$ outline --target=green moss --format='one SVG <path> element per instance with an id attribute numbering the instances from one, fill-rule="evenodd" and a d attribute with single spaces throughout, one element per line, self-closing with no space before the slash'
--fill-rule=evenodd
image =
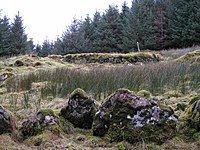
<path id="1" fill-rule="evenodd" d="M 177 97 L 175 98 L 180 97 L 182 96 L 182 93 L 179 91 L 175 90 L 171 90 L 166 92 L 162 95 L 164 96 L 167 97 Z"/>
<path id="2" fill-rule="evenodd" d="M 52 137 L 53 132 L 52 134 L 51 132 L 46 130 L 47 131 L 45 131 L 42 133 L 35 136 L 30 137 L 23 141 L 23 143 L 24 143 L 29 146 L 31 147 L 32 146 L 39 146 L 47 141 L 50 141 Z"/>
<path id="3" fill-rule="evenodd" d="M 74 127 L 72 123 L 71 123 L 63 117 L 61 116 L 59 116 L 59 120 L 60 124 L 59 125 L 63 132 L 68 133 L 73 133 L 74 131 Z"/>
<path id="4" fill-rule="evenodd" d="M 23 123 L 24 124 L 19 130 L 19 135 L 20 135 L 22 140 L 29 138 L 27 137 L 35 136 L 41 134 L 45 131 L 47 130 L 50 131 L 56 135 L 59 135 L 62 131 L 61 125 L 59 121 L 60 121 L 59 116 L 57 116 L 52 109 L 42 109 L 37 113 L 38 117 L 41 113 L 42 116 L 40 116 L 40 120 L 35 120 L 34 117 L 30 119 L 30 120 Z M 43 122 L 45 118 L 45 116 L 53 116 L 58 118 L 58 122 L 55 124 L 44 124 Z"/>
<path id="5" fill-rule="evenodd" d="M 56 117 L 57 116 L 58 117 L 60 113 L 60 110 L 58 109 L 54 109 L 53 111 Z"/>
<path id="6" fill-rule="evenodd" d="M 192 104 L 198 100 L 200 100 L 200 96 L 198 94 L 197 96 L 191 97 L 190 100 L 189 104 L 191 105 Z"/>
<path id="7" fill-rule="evenodd" d="M 54 125 L 50 125 L 45 127 L 45 130 L 51 131 L 52 133 L 56 135 L 60 135 L 62 131 L 62 127 L 61 129 L 60 126 L 56 124 Z"/>
<path id="8" fill-rule="evenodd" d="M 185 103 L 178 103 L 177 106 L 176 110 L 178 110 L 185 111 L 185 110 L 188 105 Z"/>
<path id="9" fill-rule="evenodd" d="M 47 115 L 55 116 L 54 111 L 51 109 L 43 109 L 38 112 L 39 113 L 40 113 L 44 116 L 49 116 Z"/>
<path id="10" fill-rule="evenodd" d="M 140 90 L 142 91 L 137 92 L 137 95 L 141 97 L 150 98 L 151 97 L 151 93 L 150 92 L 145 90 Z"/>
<path id="11" fill-rule="evenodd" d="M 82 89 L 80 88 L 78 88 L 74 90 L 70 95 L 70 97 L 73 97 L 77 95 L 80 97 L 87 97 L 87 93 Z"/>
<path id="12" fill-rule="evenodd" d="M 124 54 L 102 53 L 91 53 L 73 54 L 69 54 L 64 56 L 64 61 L 66 61 L 76 63 L 78 62 L 79 63 L 83 62 L 88 63 L 126 63 L 124 62 L 136 63 L 137 61 L 141 62 L 142 61 L 146 62 L 147 61 L 159 61 L 160 59 L 158 54 L 154 54 L 149 52 L 142 52 L 138 53 L 134 53 Z"/>
<path id="13" fill-rule="evenodd" d="M 47 96 L 47 101 L 51 101 L 55 98 L 51 95 Z"/>
<path id="14" fill-rule="evenodd" d="M 41 142 L 44 142 L 44 138 L 45 139 L 47 135 L 46 134 L 43 134 L 35 136 L 30 139 L 31 144 L 33 144 L 35 146 L 39 146 L 43 143 Z"/>
<path id="15" fill-rule="evenodd" d="M 88 140 L 93 144 L 95 145 L 99 143 L 101 140 L 101 138 L 94 136 L 88 136 L 87 139 Z"/>
<path id="16" fill-rule="evenodd" d="M 132 144 L 140 141 L 144 141 L 145 143 L 154 142 L 158 144 L 161 144 L 175 135 L 175 132 L 174 125 L 167 125 L 172 123 L 171 122 L 166 122 L 164 125 L 163 123 L 161 128 L 160 125 L 154 125 L 150 124 L 146 126 L 141 129 L 137 128 L 134 129 L 128 126 L 124 127 L 118 124 L 114 124 L 110 126 L 108 133 L 106 136 L 107 139 L 111 142 L 120 142 L 124 140 L 125 140 L 130 143 L 132 143 Z"/>
<path id="17" fill-rule="evenodd" d="M 166 111 L 172 114 L 174 114 L 174 110 L 169 106 L 167 106 L 163 104 L 159 104 L 159 106 L 161 109 Z"/>
<path id="18" fill-rule="evenodd" d="M 117 149 L 120 150 L 126 150 L 126 147 L 125 147 L 123 142 L 121 142 L 117 144 Z"/>
<path id="19" fill-rule="evenodd" d="M 199 100 L 197 101 L 196 101 L 192 104 L 187 107 L 184 113 L 184 114 L 181 115 L 179 121 L 180 119 L 179 128 L 185 129 L 184 130 L 184 134 L 190 133 L 189 131 L 192 129 L 196 130 L 196 132 L 200 131 L 200 110 L 199 112 L 200 108 L 200 100 Z"/>

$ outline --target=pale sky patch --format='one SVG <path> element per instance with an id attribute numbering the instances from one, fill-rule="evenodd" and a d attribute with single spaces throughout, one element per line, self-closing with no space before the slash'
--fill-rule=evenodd
<path id="1" fill-rule="evenodd" d="M 4 10 L 0 13 L 3 15 L 6 14 L 10 18 L 13 23 L 13 17 L 17 14 L 18 10 L 24 21 L 24 26 L 26 27 L 25 31 L 29 38 L 33 38 L 34 43 L 42 44 L 45 39 L 51 40 L 55 40 L 57 37 L 62 35 L 63 31 L 65 31 L 67 26 L 71 24 L 74 17 L 78 19 L 85 18 L 88 13 L 92 17 L 96 10 L 102 13 L 106 11 L 109 5 L 117 5 L 120 11 L 122 3 L 126 1 L 129 7 L 131 4 L 132 0 L 4 0 L 0 0 L 0 9 Z"/>

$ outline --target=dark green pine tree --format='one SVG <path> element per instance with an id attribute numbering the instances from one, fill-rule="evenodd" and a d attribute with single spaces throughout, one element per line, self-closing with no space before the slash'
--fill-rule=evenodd
<path id="1" fill-rule="evenodd" d="M 123 52 L 127 52 L 134 51 L 133 48 L 136 43 L 134 40 L 135 39 L 134 32 L 131 31 L 135 31 L 132 28 L 133 26 L 131 22 L 131 20 L 130 16 L 132 17 L 131 11 L 130 11 L 129 7 L 128 7 L 126 2 L 125 1 L 122 5 L 122 10 L 120 14 L 120 18 L 122 23 L 122 43 L 121 47 L 123 50 Z"/>
<path id="2" fill-rule="evenodd" d="M 40 44 L 37 44 L 33 51 L 34 54 L 39 54 L 40 53 L 42 48 Z"/>
<path id="3" fill-rule="evenodd" d="M 93 43 L 92 39 L 93 29 L 91 21 L 92 23 L 92 21 L 89 15 L 88 14 L 84 21 L 80 24 L 79 37 L 82 37 L 82 50 L 80 51 L 85 52 L 92 52 Z"/>
<path id="4" fill-rule="evenodd" d="M 154 49 L 156 42 L 155 44 L 155 39 L 154 32 L 155 34 L 154 25 L 154 0 L 141 0 L 135 3 L 135 11 L 134 8 L 132 9 L 135 14 L 136 17 L 134 18 L 136 19 L 135 22 L 136 27 L 135 30 L 137 38 L 136 37 L 137 42 L 139 42 L 141 49 Z"/>
<path id="5" fill-rule="evenodd" d="M 166 11 L 169 6 L 170 3 L 168 2 L 171 0 L 156 0 L 155 3 L 155 9 L 154 26 L 155 32 L 156 44 L 155 49 L 159 50 L 160 49 L 164 49 L 168 48 L 168 39 L 167 41 L 168 36 L 168 32 L 167 32 L 168 30 L 166 14 L 167 11 Z"/>
<path id="6" fill-rule="evenodd" d="M 137 1 L 133 1 L 132 4 L 131 9 L 130 7 L 130 12 L 127 17 L 127 19 L 125 23 L 123 23 L 123 31 L 122 29 L 123 37 L 123 49 L 128 49 L 130 51 L 136 51 L 137 49 L 138 34 L 137 33 L 139 32 L 135 32 L 138 30 L 137 21 L 138 14 L 137 16 L 138 10 L 138 5 Z"/>
<path id="7" fill-rule="evenodd" d="M 23 23 L 22 16 L 21 18 L 19 11 L 18 13 L 15 17 L 14 19 L 14 23 L 12 23 L 11 28 L 11 33 L 10 37 L 11 43 L 11 53 L 15 55 L 21 54 L 25 54 L 27 51 L 27 35 L 25 33 L 25 26 L 24 28 Z"/>
<path id="8" fill-rule="evenodd" d="M 27 48 L 26 53 L 30 53 L 29 54 L 33 52 L 35 47 L 34 43 L 32 38 L 28 40 L 27 43 Z"/>
<path id="9" fill-rule="evenodd" d="M 11 50 L 10 44 L 11 40 L 10 39 L 10 29 L 9 18 L 8 20 L 7 16 L 4 16 L 2 20 L 0 17 L 0 56 L 12 55 L 11 54 L 10 48 Z"/>
<path id="10" fill-rule="evenodd" d="M 54 47 L 53 54 L 58 54 L 62 55 L 66 54 L 64 45 L 62 39 L 58 37 L 54 44 Z"/>
<path id="11" fill-rule="evenodd" d="M 189 9 L 190 15 L 189 13 L 189 18 L 188 23 L 189 21 L 188 28 L 189 35 L 188 39 L 188 43 L 187 46 L 191 46 L 191 43 L 197 45 L 199 45 L 200 43 L 200 1 L 198 0 L 193 0 L 189 1 Z"/>
<path id="12" fill-rule="evenodd" d="M 150 49 L 154 49 L 156 45 L 155 31 L 154 26 L 154 21 L 155 9 L 154 0 L 134 0 L 132 3 L 132 4 L 128 18 L 127 25 L 125 30 L 123 30 L 124 34 L 123 39 L 123 43 L 126 48 L 132 51 L 137 51 L 137 42 L 139 43 L 140 47 L 141 50 Z"/>
<path id="13" fill-rule="evenodd" d="M 82 44 L 83 37 L 80 33 L 80 28 L 81 22 L 75 18 L 74 19 L 72 23 L 63 34 L 61 38 L 62 38 L 63 44 L 65 51 L 65 53 L 80 53 L 82 49 L 82 46 L 83 42 Z"/>
<path id="14" fill-rule="evenodd" d="M 101 52 L 101 47 L 102 49 L 101 43 L 102 39 L 101 37 L 102 33 L 101 33 L 103 21 L 102 23 L 102 17 L 100 13 L 101 12 L 96 11 L 93 17 L 93 19 L 91 23 L 91 28 L 92 36 L 91 34 L 92 48 L 92 52 Z"/>
<path id="15" fill-rule="evenodd" d="M 102 26 L 101 26 L 99 31 L 100 33 L 100 39 L 101 39 L 99 44 L 101 47 L 101 51 L 99 52 L 121 52 L 122 38 L 122 24 L 120 20 L 120 14 L 118 9 L 117 6 L 109 6 L 109 8 L 103 16 L 102 19 Z"/>
<path id="16" fill-rule="evenodd" d="M 168 25 L 170 35 L 169 38 L 170 43 L 170 47 L 186 47 L 191 46 L 194 44 L 198 44 L 200 43 L 199 39 L 200 35 L 199 31 L 200 31 L 200 15 L 199 11 L 200 11 L 199 5 L 200 7 L 200 2 L 197 0 L 190 0 L 192 1 L 183 0 L 175 1 L 177 0 L 172 0 L 170 7 L 169 6 L 167 15 L 169 27 Z"/>
<path id="17" fill-rule="evenodd" d="M 52 54 L 52 52 L 54 48 L 54 44 L 48 40 L 47 39 L 45 40 L 44 41 L 42 45 L 42 47 L 39 52 L 38 55 L 42 57 L 45 57 L 51 54 Z"/>

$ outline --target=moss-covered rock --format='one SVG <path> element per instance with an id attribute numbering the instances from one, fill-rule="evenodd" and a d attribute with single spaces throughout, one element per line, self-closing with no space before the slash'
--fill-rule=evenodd
<path id="1" fill-rule="evenodd" d="M 165 106 L 160 106 L 150 99 L 147 99 L 143 97 L 139 97 L 134 94 L 130 91 L 125 89 L 119 89 L 107 98 L 105 103 L 101 105 L 98 112 L 96 113 L 93 125 L 93 134 L 97 136 L 104 136 L 111 142 L 119 142 L 124 140 L 130 143 L 134 143 L 140 141 L 144 141 L 148 142 L 150 141 L 155 142 L 161 144 L 166 140 L 172 138 L 175 134 L 176 130 L 177 118 L 173 113 L 172 109 Z"/>
<path id="2" fill-rule="evenodd" d="M 92 126 L 94 116 L 96 112 L 96 107 L 94 99 L 93 99 L 87 95 L 85 91 L 79 88 L 77 89 L 75 89 L 71 94 L 69 98 L 68 105 L 65 107 L 61 109 L 61 113 L 60 115 L 71 122 L 76 127 L 87 129 L 90 129 Z"/>
<path id="3" fill-rule="evenodd" d="M 145 90 L 140 90 L 142 91 L 137 92 L 137 95 L 141 97 L 150 98 L 151 97 L 151 93 L 150 92 Z"/>
<path id="4" fill-rule="evenodd" d="M 196 100 L 195 102 L 186 109 L 186 114 L 187 124 L 190 128 L 194 128 L 198 131 L 200 131 L 200 100 Z"/>
<path id="5" fill-rule="evenodd" d="M 185 111 L 185 109 L 186 109 L 188 105 L 187 104 L 183 102 L 184 103 L 177 103 L 177 106 L 175 111 L 182 110 L 180 111 Z"/>
<path id="6" fill-rule="evenodd" d="M 177 98 L 182 96 L 182 93 L 180 91 L 176 90 L 170 90 L 166 92 L 162 95 L 167 98 L 173 97 L 176 97 Z"/>
<path id="7" fill-rule="evenodd" d="M 189 105 L 190 104 L 191 105 L 195 102 L 199 100 L 200 100 L 200 96 L 198 95 L 194 95 L 196 96 L 192 96 L 190 99 Z"/>
<path id="8" fill-rule="evenodd" d="M 25 120 L 22 124 L 22 126 L 19 131 L 20 131 L 21 135 L 23 139 L 26 139 L 27 137 L 34 136 L 41 133 L 46 129 L 56 133 L 59 134 L 60 130 L 61 130 L 59 126 L 59 119 L 57 115 L 55 115 L 54 111 L 50 109 L 41 109 L 36 115 L 29 119 Z"/>
<path id="9" fill-rule="evenodd" d="M 14 120 L 12 114 L 8 111 L 3 108 L 4 107 L 0 105 L 0 134 L 5 133 L 11 133 L 14 129 L 16 126 L 15 127 L 15 122 L 13 122 Z"/>

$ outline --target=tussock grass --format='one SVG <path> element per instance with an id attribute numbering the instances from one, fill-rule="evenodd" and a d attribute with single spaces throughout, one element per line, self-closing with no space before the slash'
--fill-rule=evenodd
<path id="1" fill-rule="evenodd" d="M 99 99 L 107 96 L 113 92 L 117 89 L 122 88 L 127 88 L 134 91 L 145 90 L 149 91 L 155 95 L 164 93 L 166 88 L 172 90 L 179 90 L 183 93 L 190 92 L 187 90 L 198 90 L 200 81 L 199 75 L 200 73 L 200 66 L 196 64 L 191 65 L 187 63 L 173 62 L 162 62 L 158 63 L 152 63 L 144 65 L 129 66 L 127 65 L 109 68 L 103 67 L 94 68 L 87 70 L 79 68 L 80 69 L 72 69 L 61 67 L 50 70 L 41 70 L 27 74 L 15 76 L 11 78 L 6 81 L 6 87 L 8 92 L 15 92 L 29 90 L 31 89 L 31 84 L 34 82 L 46 82 L 45 86 L 41 88 L 41 95 L 44 97 L 50 95 L 54 97 L 64 97 L 75 89 L 80 88 L 84 89 L 87 93 L 92 94 L 95 98 Z"/>
<path id="2" fill-rule="evenodd" d="M 183 61 L 181 62 L 187 61 L 192 63 L 196 62 L 200 62 L 200 48 L 199 50 L 193 51 L 186 54 L 177 59 L 177 61 Z"/>

